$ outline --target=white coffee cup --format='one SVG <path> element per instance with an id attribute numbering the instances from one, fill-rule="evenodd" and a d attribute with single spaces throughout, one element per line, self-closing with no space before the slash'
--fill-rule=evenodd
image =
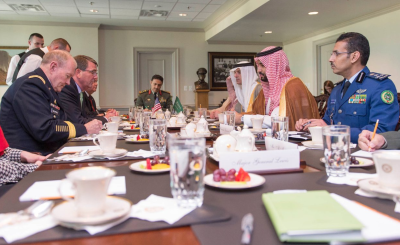
<path id="1" fill-rule="evenodd" d="M 61 197 L 65 200 L 74 202 L 77 210 L 77 215 L 80 217 L 91 217 L 100 215 L 104 213 L 109 184 L 111 180 L 116 174 L 115 170 L 108 168 L 97 166 L 99 167 L 89 167 L 79 168 L 71 171 L 66 174 L 67 179 L 63 179 L 60 185 L 59 190 Z M 72 193 L 63 193 L 64 188 L 63 187 L 68 182 L 72 182 L 72 187 L 75 191 L 75 196 L 73 200 L 67 196 Z"/>
<path id="2" fill-rule="evenodd" d="M 120 116 L 113 116 L 109 118 L 111 119 L 110 120 L 113 122 L 120 123 L 121 119 Z"/>
<path id="3" fill-rule="evenodd" d="M 321 144 L 323 143 L 322 132 L 322 127 L 320 126 L 316 126 L 312 127 L 309 127 L 309 130 L 311 134 L 312 138 L 312 142 L 319 144 Z"/>
<path id="4" fill-rule="evenodd" d="M 225 116 L 224 118 L 225 114 L 224 113 L 220 113 L 219 112 L 218 117 L 220 123 L 224 123 L 224 120 Z"/>
<path id="5" fill-rule="evenodd" d="M 118 133 L 118 129 L 119 125 L 117 122 L 108 122 L 110 123 L 106 123 L 107 131 L 111 133 Z"/>
<path id="6" fill-rule="evenodd" d="M 380 187 L 385 188 L 393 189 L 399 191 L 400 191 L 400 151 L 386 151 L 382 150 L 373 153 L 372 155 L 375 165 L 378 176 L 379 183 Z"/>
<path id="7" fill-rule="evenodd" d="M 176 126 L 177 118 L 175 117 L 171 117 L 169 121 L 169 123 L 171 127 L 175 127 Z"/>
<path id="8" fill-rule="evenodd" d="M 116 148 L 116 144 L 118 136 L 118 134 L 112 133 L 104 133 L 97 135 L 93 140 L 94 144 L 100 147 L 104 154 L 105 153 L 112 153 L 114 152 Z M 97 144 L 96 140 L 100 141 L 99 142 L 99 144 Z"/>
<path id="9" fill-rule="evenodd" d="M 262 125 L 264 118 L 265 117 L 260 116 L 262 117 L 259 117 L 251 118 L 251 122 L 252 122 L 253 129 L 260 130 L 262 129 Z"/>

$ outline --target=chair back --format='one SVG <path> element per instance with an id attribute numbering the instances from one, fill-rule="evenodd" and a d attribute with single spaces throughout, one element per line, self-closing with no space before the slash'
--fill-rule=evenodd
<path id="1" fill-rule="evenodd" d="M 395 131 L 398 131 L 400 128 L 400 117 L 399 115 L 399 119 L 395 129 Z M 400 93 L 397 93 L 397 97 L 399 106 L 400 109 Z"/>
<path id="2" fill-rule="evenodd" d="M 328 102 L 329 95 L 325 94 L 321 94 L 323 95 L 316 96 L 314 97 L 317 104 L 320 117 L 321 118 L 323 118 L 327 109 L 327 100 Z"/>

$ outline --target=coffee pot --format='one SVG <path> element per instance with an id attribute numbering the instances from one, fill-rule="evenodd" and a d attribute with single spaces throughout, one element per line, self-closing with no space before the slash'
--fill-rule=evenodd
<path id="1" fill-rule="evenodd" d="M 196 130 L 195 132 L 196 136 L 209 136 L 210 134 L 210 132 L 208 128 L 208 123 L 205 119 L 203 115 L 202 115 L 199 121 L 197 122 L 196 126 Z"/>

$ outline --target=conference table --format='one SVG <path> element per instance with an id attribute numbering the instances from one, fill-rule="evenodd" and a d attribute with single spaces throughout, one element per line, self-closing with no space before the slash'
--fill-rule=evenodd
<path id="1" fill-rule="evenodd" d="M 84 231 L 75 231 L 62 227 L 53 228 L 51 232 L 45 231 L 13 243 L 22 244 L 42 244 L 51 245 L 71 244 L 75 245 L 92 244 L 240 244 L 242 232 L 241 227 L 241 218 L 248 213 L 252 213 L 255 218 L 251 244 L 281 244 L 261 200 L 261 194 L 269 192 L 286 189 L 325 190 L 359 202 L 389 216 L 400 219 L 400 214 L 394 212 L 394 201 L 359 196 L 353 193 L 358 187 L 343 185 L 337 185 L 326 182 L 327 178 L 323 165 L 319 160 L 323 155 L 323 151 L 307 149 L 300 153 L 301 164 L 300 169 L 296 169 L 283 171 L 267 172 L 262 175 L 266 181 L 262 186 L 241 190 L 224 190 L 207 186 L 204 195 L 204 208 L 220 210 L 219 217 L 204 223 L 197 223 L 184 218 L 175 225 L 168 225 L 164 222 L 147 222 L 143 220 L 140 224 L 150 228 L 146 230 L 134 227 L 134 219 L 130 219 L 119 225 L 101 233 L 91 236 Z M 129 199 L 134 203 L 144 199 L 151 194 L 172 197 L 169 185 L 169 172 L 155 175 L 148 175 L 131 171 L 128 165 L 144 159 L 122 159 L 113 160 L 87 160 L 83 162 L 46 162 L 42 166 L 22 180 L 0 198 L 0 213 L 20 210 L 29 206 L 31 202 L 19 202 L 18 197 L 35 181 L 44 180 L 63 179 L 68 169 L 91 166 L 103 166 L 113 168 L 117 171 L 117 176 L 122 175 L 126 177 L 127 194 L 120 196 Z M 131 144 L 119 139 L 116 148 L 126 148 L 129 152 L 141 149 L 149 150 L 149 144 Z M 207 156 L 206 175 L 211 173 L 218 168 L 218 163 Z M 350 172 L 369 173 L 376 173 L 375 168 L 373 166 L 362 168 L 351 168 Z M 93 145 L 92 141 L 69 141 L 63 146 L 74 146 Z M 206 144 L 211 147 L 215 138 L 207 140 Z M 400 244 L 400 241 L 380 243 L 381 244 Z M 265 145 L 256 145 L 260 150 L 265 149 Z M 175 133 L 179 130 L 168 130 L 169 133 Z M 0 238 L 0 244 L 5 244 L 4 240 Z M 149 223 L 154 223 L 154 227 L 150 227 Z M 219 134 L 214 129 L 211 133 Z M 50 158 L 58 155 L 57 151 Z M 133 132 L 123 132 L 129 134 Z"/>

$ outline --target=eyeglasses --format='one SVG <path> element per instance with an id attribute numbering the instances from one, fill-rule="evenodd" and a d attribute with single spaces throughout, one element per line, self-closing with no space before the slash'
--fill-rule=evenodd
<path id="1" fill-rule="evenodd" d="M 349 54 L 354 52 L 341 52 L 333 51 L 331 54 L 331 56 L 337 57 L 338 56 L 341 54 L 345 54 L 343 53 Z"/>
<path id="2" fill-rule="evenodd" d="M 85 71 L 89 72 L 93 75 L 97 75 L 98 74 L 98 70 L 82 70 Z"/>

